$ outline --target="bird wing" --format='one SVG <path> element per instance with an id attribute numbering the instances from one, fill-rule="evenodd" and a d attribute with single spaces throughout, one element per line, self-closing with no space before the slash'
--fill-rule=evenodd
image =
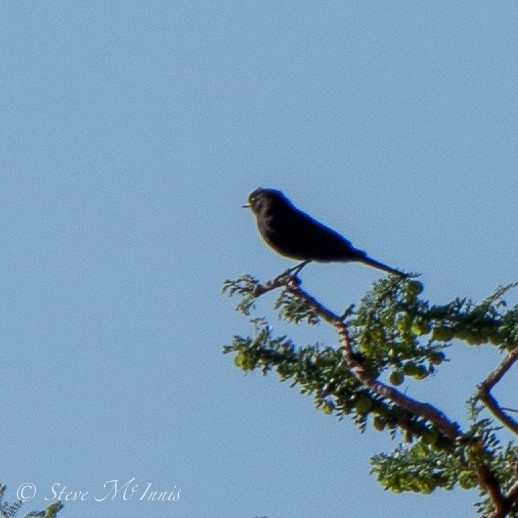
<path id="1" fill-rule="evenodd" d="M 303 260 L 313 260 L 325 262 L 336 261 L 359 260 L 365 256 L 364 252 L 355 249 L 349 241 L 335 231 L 319 222 L 306 213 L 292 207 L 290 211 L 286 211 L 280 214 L 276 213 L 269 226 L 274 235 L 273 239 L 282 244 L 283 251 L 277 250 L 284 255 Z M 277 244 L 277 249 L 282 248 Z"/>

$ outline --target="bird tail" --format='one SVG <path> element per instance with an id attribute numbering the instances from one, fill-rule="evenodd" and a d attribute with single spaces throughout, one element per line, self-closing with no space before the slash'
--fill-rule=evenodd
<path id="1" fill-rule="evenodd" d="M 400 271 L 380 262 L 373 259 L 367 256 L 361 259 L 361 262 L 392 274 L 397 275 L 403 278 L 409 277 L 409 275 Z"/>

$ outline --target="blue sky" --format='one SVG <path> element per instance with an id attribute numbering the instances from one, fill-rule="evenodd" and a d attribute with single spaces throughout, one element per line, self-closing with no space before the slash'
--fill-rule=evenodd
<path id="1" fill-rule="evenodd" d="M 249 324 L 232 310 L 233 302 L 220 294 L 221 281 L 247 272 L 266 280 L 292 263 L 272 253 L 258 239 L 250 213 L 240 208 L 249 192 L 259 186 L 281 188 L 299 205 L 383 262 L 422 274 L 426 296 L 439 303 L 460 296 L 483 298 L 497 286 L 517 279 L 518 56 L 518 11 L 515 2 L 323 2 L 181 1 L 53 2 L 3 2 L 0 8 L 1 111 L 0 278 L 3 419 L 1 439 L 2 481 L 8 485 L 7 500 L 15 500 L 18 486 L 33 482 L 38 491 L 25 510 L 44 508 L 55 487 L 102 497 L 107 480 L 181 493 L 177 503 L 130 500 L 67 502 L 62 517 L 112 516 L 166 518 L 338 517 L 467 516 L 477 494 L 459 491 L 425 497 L 384 493 L 369 474 L 369 456 L 394 446 L 386 436 L 372 432 L 360 435 L 352 425 L 314 411 L 311 400 L 272 377 L 244 376 L 220 350 L 235 334 L 249 332 Z M 452 360 L 434 378 L 406 389 L 443 407 L 454 419 L 463 420 L 464 403 L 478 381 L 498 363 L 499 355 L 489 348 L 471 348 L 458 344 L 449 353 Z M 356 301 L 381 274 L 362 265 L 308 265 L 303 274 L 304 286 L 337 311 Z M 301 344 L 319 340 L 336 343 L 332 332 L 292 329 Z M 512 373 L 500 394 L 509 397 L 518 380 Z"/>

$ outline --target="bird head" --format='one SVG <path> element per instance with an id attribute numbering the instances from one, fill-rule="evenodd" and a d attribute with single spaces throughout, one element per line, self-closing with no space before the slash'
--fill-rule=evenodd
<path id="1" fill-rule="evenodd" d="M 258 214 L 267 211 L 273 206 L 286 205 L 290 205 L 289 201 L 281 191 L 273 189 L 268 189 L 258 188 L 248 195 L 248 204 L 243 206 L 245 208 L 250 208 L 254 214 Z"/>

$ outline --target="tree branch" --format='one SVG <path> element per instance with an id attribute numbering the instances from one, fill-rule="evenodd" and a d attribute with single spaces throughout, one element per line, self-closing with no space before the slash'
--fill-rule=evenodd
<path id="1" fill-rule="evenodd" d="M 510 509 L 509 503 L 506 497 L 502 494 L 499 482 L 498 481 L 492 471 L 487 466 L 483 465 L 477 469 L 479 482 L 484 489 L 485 489 L 494 505 L 494 511 L 491 513 L 490 518 L 504 518 Z"/>
<path id="2" fill-rule="evenodd" d="M 318 315 L 336 329 L 343 347 L 343 356 L 348 367 L 357 380 L 376 394 L 392 401 L 398 405 L 423 418 L 432 424 L 448 438 L 452 440 L 460 436 L 460 429 L 458 424 L 448 419 L 445 415 L 432 405 L 420 402 L 404 394 L 398 390 L 379 381 L 366 371 L 354 353 L 350 337 L 344 321 L 344 317 L 340 317 L 324 306 L 300 287 L 300 278 L 290 275 L 288 270 L 271 281 L 256 286 L 254 295 L 259 296 L 276 288 L 283 286 L 286 290 L 305 302 Z"/>
<path id="3" fill-rule="evenodd" d="M 452 440 L 461 437 L 461 431 L 458 424 L 448 419 L 446 415 L 432 405 L 418 401 L 404 394 L 395 388 L 381 382 L 364 369 L 354 352 L 348 330 L 344 321 L 351 312 L 352 307 L 345 311 L 343 315 L 339 316 L 321 304 L 313 297 L 300 287 L 301 282 L 299 278 L 290 274 L 290 269 L 274 279 L 263 284 L 257 284 L 253 295 L 258 297 L 267 292 L 283 286 L 287 291 L 303 301 L 319 316 L 334 327 L 338 334 L 343 348 L 343 356 L 347 366 L 359 382 L 376 394 L 387 399 L 429 422 L 448 438 Z M 502 493 L 501 486 L 495 474 L 486 464 L 478 466 L 477 472 L 480 484 L 488 494 L 495 507 L 489 518 L 504 518 L 518 505 L 518 482 L 514 484 L 506 494 Z M 518 423 L 504 412 L 490 393 L 492 389 L 518 359 L 518 348 L 508 354 L 496 370 L 491 373 L 479 386 L 482 400 L 495 416 L 516 433 L 518 433 Z"/>
<path id="4" fill-rule="evenodd" d="M 491 393 L 491 389 L 498 383 L 518 359 L 518 347 L 508 354 L 496 369 L 490 373 L 484 381 L 479 386 L 481 399 L 492 414 L 514 433 L 518 435 L 518 423 L 502 409 L 494 397 Z M 489 518 L 504 518 L 514 508 L 518 505 L 518 481 L 513 485 L 505 495 L 501 494 L 500 486 L 497 480 L 488 479 L 482 476 L 479 469 L 479 480 L 490 496 L 496 508 Z M 518 470 L 515 465 L 515 476 L 518 477 Z"/>
<path id="5" fill-rule="evenodd" d="M 518 359 L 518 347 L 508 354 L 496 369 L 488 375 L 486 379 L 479 385 L 481 399 L 493 415 L 518 436 L 518 422 L 506 413 L 500 406 L 494 397 L 491 393 L 491 389 L 498 383 L 512 366 Z"/>
<path id="6" fill-rule="evenodd" d="M 481 483 L 486 490 L 489 494 L 493 503 L 495 504 L 495 510 L 490 514 L 488 518 L 505 518 L 514 508 L 515 510 L 518 500 L 518 483 L 515 483 L 506 495 L 500 495 L 503 498 L 496 503 L 492 492 L 481 480 Z M 499 481 L 495 481 L 497 485 Z"/>
<path id="7" fill-rule="evenodd" d="M 347 365 L 358 381 L 375 393 L 393 402 L 430 422 L 447 437 L 453 440 L 460 435 L 460 429 L 457 423 L 450 421 L 445 415 L 432 405 L 420 402 L 404 394 L 398 390 L 379 381 L 366 371 L 354 353 L 349 333 L 343 319 L 323 306 L 310 295 L 298 286 L 287 285 L 287 290 L 302 299 L 320 316 L 336 329 L 343 347 L 343 355 Z"/>

